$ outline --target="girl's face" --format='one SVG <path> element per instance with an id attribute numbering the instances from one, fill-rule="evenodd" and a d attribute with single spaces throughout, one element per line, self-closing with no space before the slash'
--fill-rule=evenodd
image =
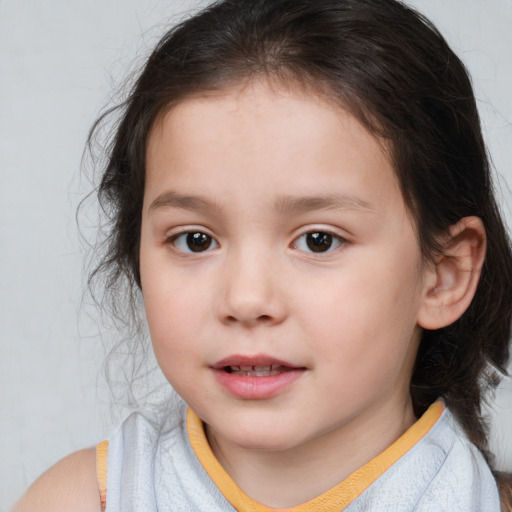
<path id="1" fill-rule="evenodd" d="M 414 420 L 408 388 L 421 332 L 417 320 L 426 291 L 425 276 L 411 218 L 405 206 L 387 151 L 352 115 L 320 99 L 292 89 L 258 82 L 216 94 L 185 100 L 160 119 L 149 136 L 147 155 L 147 173 L 142 220 L 140 271 L 147 318 L 157 359 L 168 381 L 207 425 L 208 434 L 220 447 L 275 451 L 307 447 L 328 439 L 383 439 L 395 435 Z"/>

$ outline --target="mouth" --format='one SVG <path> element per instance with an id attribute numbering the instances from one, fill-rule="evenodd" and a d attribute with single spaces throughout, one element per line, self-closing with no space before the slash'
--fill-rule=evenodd
<path id="1" fill-rule="evenodd" d="M 262 400 L 272 398 L 280 394 L 290 387 L 303 376 L 307 368 L 264 355 L 252 356 L 233 355 L 223 359 L 211 366 L 217 381 L 226 392 L 238 399 L 247 400 Z"/>
<path id="2" fill-rule="evenodd" d="M 280 364 L 271 364 L 269 365 L 228 365 L 221 368 L 225 373 L 246 377 L 267 377 L 274 376 L 297 369 L 289 366 L 284 366 Z"/>
<path id="3" fill-rule="evenodd" d="M 307 369 L 297 365 L 265 355 L 246 356 L 240 355 L 234 355 L 223 359 L 212 365 L 213 369 L 219 371 L 238 376 L 253 377 L 267 377 L 274 376 L 293 371 Z"/>

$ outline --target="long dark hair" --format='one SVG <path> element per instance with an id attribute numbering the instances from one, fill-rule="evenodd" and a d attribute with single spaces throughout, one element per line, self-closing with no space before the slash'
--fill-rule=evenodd
<path id="1" fill-rule="evenodd" d="M 512 297 L 512 260 L 510 244 L 494 198 L 488 161 L 472 86 L 465 67 L 433 25 L 421 15 L 396 0 L 226 0 L 214 4 L 169 31 L 155 48 L 124 105 L 98 192 L 100 200 L 111 216 L 112 224 L 105 257 L 97 272 L 108 272 L 111 287 L 123 280 L 140 287 L 138 252 L 145 176 L 145 149 L 148 133 L 158 115 L 186 97 L 262 76 L 297 83 L 341 104 L 374 134 L 385 139 L 392 149 L 392 158 L 405 201 L 414 218 L 419 245 L 426 261 L 440 249 L 435 241 L 463 216 L 480 216 L 487 233 L 487 256 L 478 288 L 470 307 L 458 321 L 443 329 L 424 332 L 411 385 L 414 408 L 418 416 L 437 398 L 442 396 L 471 439 L 486 454 L 487 436 L 480 408 L 486 389 L 497 383 L 496 375 L 503 372 L 508 358 Z"/>

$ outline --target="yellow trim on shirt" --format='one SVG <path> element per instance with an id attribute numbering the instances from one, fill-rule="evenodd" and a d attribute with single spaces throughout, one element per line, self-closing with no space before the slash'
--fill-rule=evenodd
<path id="1" fill-rule="evenodd" d="M 274 512 L 278 511 L 303 512 L 339 512 L 348 506 L 426 435 L 440 418 L 444 410 L 444 405 L 441 401 L 437 401 L 429 407 L 420 419 L 389 447 L 339 484 L 321 495 L 299 506 L 283 509 L 270 508 L 252 499 L 242 491 L 227 473 L 217 460 L 210 447 L 205 434 L 202 422 L 196 414 L 189 408 L 187 414 L 187 429 L 190 442 L 195 453 L 205 470 L 227 500 L 236 510 L 246 512 Z"/>
<path id="2" fill-rule="evenodd" d="M 104 511 L 106 507 L 107 479 L 108 457 L 108 453 L 109 441 L 103 441 L 96 446 L 96 471 L 101 503 L 101 510 Z"/>

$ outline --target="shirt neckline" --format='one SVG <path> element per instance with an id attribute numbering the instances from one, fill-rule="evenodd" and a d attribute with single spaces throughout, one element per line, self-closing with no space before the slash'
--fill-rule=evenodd
<path id="1" fill-rule="evenodd" d="M 187 431 L 190 443 L 195 454 L 208 475 L 229 503 L 237 510 L 242 510 L 246 512 L 274 512 L 278 511 L 303 512 L 339 512 L 349 505 L 396 462 L 411 449 L 428 433 L 441 417 L 445 409 L 444 403 L 440 399 L 431 405 L 418 421 L 413 424 L 408 430 L 386 449 L 340 483 L 322 494 L 303 504 L 289 508 L 279 509 L 268 507 L 251 498 L 241 490 L 220 464 L 212 451 L 207 439 L 201 419 L 189 407 L 187 413 Z"/>

